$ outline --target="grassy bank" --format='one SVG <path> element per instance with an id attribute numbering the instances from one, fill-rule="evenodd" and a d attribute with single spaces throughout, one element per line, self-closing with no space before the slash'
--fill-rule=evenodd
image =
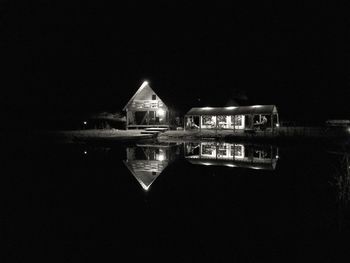
<path id="1" fill-rule="evenodd" d="M 327 141 L 350 140 L 350 133 L 347 128 L 339 129 L 332 129 L 320 127 L 281 127 L 272 132 L 268 130 L 266 131 L 256 131 L 247 133 L 243 131 L 221 130 L 217 131 L 213 130 L 206 130 L 198 131 L 200 130 L 180 131 L 168 131 L 159 135 L 157 140 L 164 141 L 189 141 L 212 140 L 214 139 L 219 140 L 256 140 L 287 141 L 298 141 L 302 142 L 307 141 Z"/>
<path id="2" fill-rule="evenodd" d="M 189 141 L 193 142 L 211 140 L 234 141 L 267 141 L 290 142 L 343 142 L 350 143 L 350 132 L 348 128 L 340 129 L 317 127 L 281 127 L 273 132 L 269 131 L 258 131 L 247 133 L 242 131 L 222 130 L 202 130 L 180 131 L 170 130 L 159 134 L 157 138 L 159 142 L 184 142 Z M 3 142 L 15 142 L 22 143 L 23 141 L 38 142 L 72 143 L 97 142 L 125 142 L 156 138 L 155 135 L 147 134 L 141 134 L 142 130 L 126 130 L 110 129 L 106 130 L 98 129 L 90 129 L 88 130 L 47 131 L 15 131 L 4 134 L 2 134 L 1 138 Z"/>
<path id="3" fill-rule="evenodd" d="M 43 132 L 39 132 L 35 135 L 42 137 L 40 138 L 44 140 L 66 143 L 89 142 L 95 141 L 102 142 L 117 142 L 137 140 L 144 139 L 151 139 L 153 135 L 145 134 L 141 134 L 141 130 L 122 130 L 112 129 L 106 130 L 93 129 L 89 130 L 79 130 L 65 131 Z"/>

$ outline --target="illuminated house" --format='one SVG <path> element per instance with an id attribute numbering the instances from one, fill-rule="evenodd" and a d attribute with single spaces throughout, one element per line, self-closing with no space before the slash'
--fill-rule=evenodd
<path id="1" fill-rule="evenodd" d="M 169 128 L 169 112 L 168 108 L 155 92 L 153 90 L 146 81 L 145 81 L 136 92 L 126 105 L 123 110 L 126 111 L 126 128 L 129 129 L 148 128 L 152 127 L 165 128 Z"/>
<path id="2" fill-rule="evenodd" d="M 279 119 L 277 109 L 275 105 L 256 105 L 252 106 L 242 106 L 220 107 L 209 107 L 193 108 L 185 114 L 185 129 L 223 129 L 237 131 L 242 131 L 255 128 L 273 131 L 277 127 L 279 126 Z"/>
<path id="3" fill-rule="evenodd" d="M 173 146 L 168 145 L 156 144 L 151 144 L 149 145 L 145 144 L 141 145 L 139 144 L 135 147 L 127 147 L 126 151 L 127 155 L 127 160 L 123 161 L 126 166 L 146 192 L 149 188 L 156 179 L 171 162 L 175 160 L 176 157 L 175 152 L 177 148 Z"/>
<path id="4" fill-rule="evenodd" d="M 199 143 L 189 143 L 185 144 L 185 157 L 191 164 L 206 165 L 212 165 L 232 167 L 236 167 L 256 169 L 271 170 L 275 169 L 278 157 L 278 147 L 269 146 L 249 145 L 241 143 L 237 144 L 233 143 L 205 142 L 201 142 Z"/>

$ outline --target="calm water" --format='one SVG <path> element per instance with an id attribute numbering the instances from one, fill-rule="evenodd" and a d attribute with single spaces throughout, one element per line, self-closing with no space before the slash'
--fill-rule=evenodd
<path id="1" fill-rule="evenodd" d="M 348 156 L 340 147 L 255 145 L 236 143 L 201 142 L 203 143 L 104 145 L 89 146 L 73 145 L 27 145 L 19 147 L 10 147 L 2 152 L 1 195 L 1 238 L 4 242 L 2 255 L 10 262 L 25 262 L 31 259 L 43 259 L 49 262 L 83 262 L 89 260 L 97 262 L 112 258 L 114 262 L 121 261 L 129 262 L 136 259 L 145 262 L 159 260 L 166 262 L 260 262 L 264 261 L 297 262 L 335 262 L 348 255 L 348 247 L 350 223 L 348 197 L 350 181 Z"/>

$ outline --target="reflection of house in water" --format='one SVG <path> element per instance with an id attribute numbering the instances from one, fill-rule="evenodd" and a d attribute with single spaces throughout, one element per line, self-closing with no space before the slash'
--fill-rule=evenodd
<path id="1" fill-rule="evenodd" d="M 148 190 L 151 185 L 162 172 L 171 162 L 175 160 L 178 148 L 176 145 L 163 144 L 138 144 L 137 146 L 131 147 L 126 147 L 127 159 L 124 163 L 140 184 L 144 190 Z"/>
<path id="2" fill-rule="evenodd" d="M 278 157 L 278 148 L 271 146 L 248 145 L 240 143 L 239 144 L 231 143 L 207 142 L 201 142 L 199 143 L 185 143 L 185 157 L 191 164 L 208 165 L 215 165 L 231 167 L 239 167 L 257 169 L 273 170 L 275 169 Z"/>

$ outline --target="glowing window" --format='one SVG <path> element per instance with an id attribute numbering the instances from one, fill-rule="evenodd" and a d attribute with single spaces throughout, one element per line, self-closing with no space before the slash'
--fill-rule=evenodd
<path id="1" fill-rule="evenodd" d="M 242 115 L 237 115 L 235 116 L 231 116 L 231 121 L 232 125 L 238 126 L 242 126 Z"/>
<path id="2" fill-rule="evenodd" d="M 215 122 L 214 116 L 203 116 L 202 119 L 202 125 L 215 126 L 216 123 Z"/>

